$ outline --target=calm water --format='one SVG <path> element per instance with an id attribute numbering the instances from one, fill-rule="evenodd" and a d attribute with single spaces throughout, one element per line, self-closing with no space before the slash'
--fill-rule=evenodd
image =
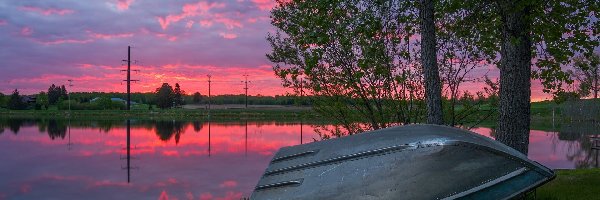
<path id="1" fill-rule="evenodd" d="M 310 124 L 269 122 L 227 122 L 131 121 L 129 136 L 129 157 L 128 152 L 127 122 L 101 121 L 74 122 L 51 120 L 28 120 L 6 119 L 0 121 L 0 199 L 91 199 L 139 199 L 143 198 L 200 199 L 238 199 L 249 196 L 253 188 L 273 155 L 280 147 L 309 142 L 318 137 Z M 598 152 L 591 150 L 592 144 L 587 133 L 575 133 L 549 132 L 532 130 L 530 140 L 530 152 L 529 157 L 551 168 L 571 168 L 598 167 Z M 493 129 L 477 127 L 474 131 L 487 136 L 493 136 Z"/>

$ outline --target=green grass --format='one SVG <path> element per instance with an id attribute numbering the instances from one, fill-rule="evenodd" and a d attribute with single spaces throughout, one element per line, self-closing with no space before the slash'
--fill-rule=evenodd
<path id="1" fill-rule="evenodd" d="M 566 199 L 570 200 L 574 200 L 578 199 L 587 200 L 600 199 L 600 169 L 596 168 L 597 169 L 587 169 L 565 170 L 557 170 L 557 178 L 537 189 L 536 193 L 537 199 L 558 200 Z"/>

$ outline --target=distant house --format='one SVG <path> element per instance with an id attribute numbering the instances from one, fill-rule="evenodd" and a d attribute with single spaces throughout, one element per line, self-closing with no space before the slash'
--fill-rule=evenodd
<path id="1" fill-rule="evenodd" d="M 111 101 L 116 102 L 121 102 L 125 104 L 127 103 L 127 100 L 126 100 L 119 98 L 111 98 L 110 97 Z M 91 98 L 90 103 L 93 102 L 94 102 L 100 99 L 100 97 L 97 97 L 92 99 Z M 132 101 L 131 102 L 132 106 L 133 104 L 137 104 L 136 102 Z"/>
<path id="2" fill-rule="evenodd" d="M 35 103 L 37 98 L 36 96 L 21 96 L 21 101 L 24 103 L 30 104 L 31 103 Z"/>

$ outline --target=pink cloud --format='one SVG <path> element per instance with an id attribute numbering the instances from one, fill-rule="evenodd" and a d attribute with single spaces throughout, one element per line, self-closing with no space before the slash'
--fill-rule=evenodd
<path id="1" fill-rule="evenodd" d="M 154 35 L 157 37 L 167 39 L 167 40 L 172 42 L 177 40 L 179 38 L 176 36 L 174 36 L 162 33 L 158 33 Z"/>
<path id="2" fill-rule="evenodd" d="M 220 33 L 219 35 L 226 39 L 234 39 L 238 37 L 236 34 L 230 33 Z"/>
<path id="3" fill-rule="evenodd" d="M 33 30 L 29 27 L 23 27 L 20 32 L 21 35 L 24 36 L 29 36 L 33 34 Z"/>
<path id="4" fill-rule="evenodd" d="M 220 17 L 216 19 L 215 20 L 215 21 L 223 24 L 227 29 L 242 28 L 243 26 L 241 22 L 228 18 L 224 17 Z"/>
<path id="5" fill-rule="evenodd" d="M 122 11 L 124 10 L 128 10 L 130 5 L 135 1 L 133 0 L 117 0 L 117 9 Z"/>
<path id="6" fill-rule="evenodd" d="M 273 8 L 275 6 L 276 2 L 272 0 L 252 0 L 253 3 L 261 10 L 269 10 Z"/>
<path id="7" fill-rule="evenodd" d="M 212 21 L 208 20 L 200 20 L 200 26 L 205 27 L 211 27 L 213 23 Z"/>
<path id="8" fill-rule="evenodd" d="M 238 185 L 237 181 L 229 180 L 227 181 L 225 181 L 219 185 L 219 187 L 224 188 L 232 188 L 237 186 Z"/>
<path id="9" fill-rule="evenodd" d="M 36 41 L 39 43 L 46 45 L 50 45 L 67 44 L 71 44 L 69 43 L 78 44 L 83 44 L 93 42 L 93 40 L 91 39 L 80 40 L 76 39 L 57 39 L 59 40 L 45 41 Z"/>
<path id="10" fill-rule="evenodd" d="M 256 18 L 249 18 L 246 20 L 250 23 L 255 23 L 259 20 Z"/>
<path id="11" fill-rule="evenodd" d="M 186 27 L 187 28 L 189 29 L 190 27 L 191 29 L 194 23 L 194 21 L 191 21 L 191 20 L 187 22 Z"/>
<path id="12" fill-rule="evenodd" d="M 6 20 L 0 19 L 0 26 L 5 25 L 9 24 L 8 23 Z"/>
<path id="13" fill-rule="evenodd" d="M 98 39 L 106 39 L 121 38 L 132 37 L 133 35 L 133 33 L 129 33 L 113 34 L 108 34 L 96 33 L 89 31 L 88 30 L 88 34 L 92 37 Z"/>
<path id="14" fill-rule="evenodd" d="M 209 11 L 210 10 L 214 8 L 221 8 L 225 6 L 225 4 L 223 3 L 209 3 L 201 1 L 200 2 L 191 4 L 186 4 L 182 7 L 182 11 L 180 14 L 168 15 L 164 17 L 158 17 L 158 21 L 160 25 L 163 30 L 167 28 L 171 23 L 175 23 L 179 21 L 188 17 L 190 17 L 202 15 L 207 15 Z"/>
<path id="15" fill-rule="evenodd" d="M 29 12 L 33 12 L 47 16 L 52 15 L 63 15 L 70 14 L 74 13 L 74 11 L 69 9 L 65 9 L 47 8 L 42 8 L 30 6 L 23 6 L 18 9 Z"/>
<path id="16" fill-rule="evenodd" d="M 203 193 L 200 195 L 200 200 L 208 200 L 213 199 L 213 195 L 211 193 L 207 192 Z"/>

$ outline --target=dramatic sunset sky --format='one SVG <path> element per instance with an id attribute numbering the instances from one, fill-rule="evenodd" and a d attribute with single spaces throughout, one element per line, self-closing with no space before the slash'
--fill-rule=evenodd
<path id="1" fill-rule="evenodd" d="M 125 91 L 125 85 L 120 82 L 126 77 L 122 71 L 126 65 L 120 60 L 127 59 L 127 45 L 132 45 L 132 60 L 140 61 L 131 68 L 142 70 L 138 73 L 132 73 L 132 79 L 140 79 L 131 87 L 134 92 L 151 92 L 163 82 L 174 84 L 178 81 L 188 93 L 196 92 L 207 93 L 207 74 L 212 74 L 213 85 L 211 93 L 216 94 L 239 94 L 243 92 L 243 74 L 247 73 L 251 81 L 249 94 L 274 95 L 287 93 L 273 73 L 271 65 L 265 56 L 271 49 L 265 38 L 274 28 L 270 25 L 269 10 L 276 4 L 270 0 L 232 0 L 214 1 L 180 0 L 176 1 L 144 0 L 69 1 L 65 0 L 42 1 L 26 0 L 0 1 L 0 92 L 8 94 L 16 88 L 24 94 L 31 94 L 47 90 L 50 84 L 68 85 L 67 79 L 75 80 L 71 91 Z M 549 96 L 542 93 L 540 84 L 536 80 L 532 89 L 532 100 L 543 100 Z M 492 77 L 498 77 L 497 69 L 491 68 L 476 72 L 475 76 L 487 73 Z M 463 89 L 475 91 L 481 90 L 482 84 L 469 83 Z"/>

